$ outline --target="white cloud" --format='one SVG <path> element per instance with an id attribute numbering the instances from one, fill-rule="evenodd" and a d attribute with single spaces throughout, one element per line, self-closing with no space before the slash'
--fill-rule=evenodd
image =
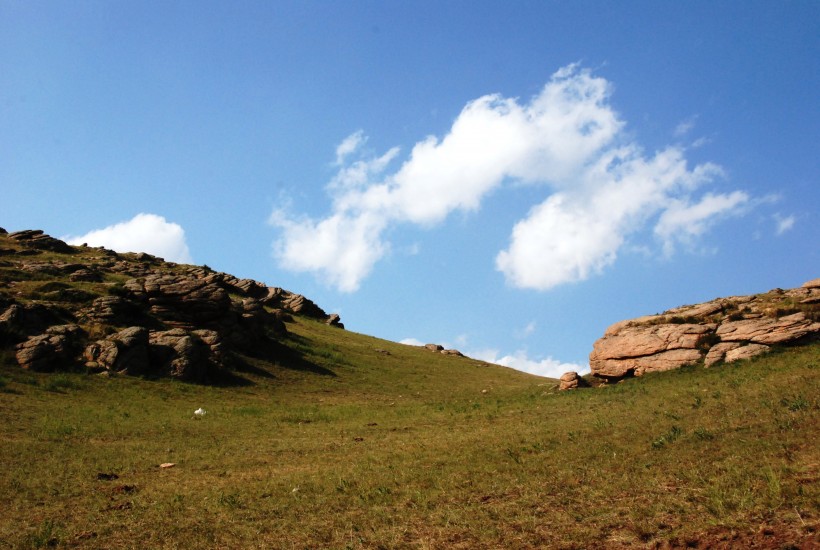
<path id="1" fill-rule="evenodd" d="M 166 260 L 182 263 L 193 263 L 192 257 L 186 242 L 184 229 L 180 225 L 166 221 L 164 217 L 147 213 L 140 213 L 130 220 L 92 231 L 82 236 L 64 238 L 68 243 L 76 245 L 86 243 L 90 246 L 102 246 L 120 252 L 144 252 L 161 257 Z"/>
<path id="2" fill-rule="evenodd" d="M 612 264 L 628 236 L 644 227 L 647 220 L 665 207 L 673 195 L 685 194 L 722 173 L 716 165 L 706 164 L 688 170 L 681 149 L 669 148 L 646 160 L 634 146 L 605 152 L 594 164 L 589 165 L 574 189 L 554 194 L 532 209 L 527 217 L 514 226 L 509 247 L 496 256 L 496 267 L 505 274 L 510 283 L 517 287 L 546 290 L 562 283 L 584 280 Z"/>
<path id="3" fill-rule="evenodd" d="M 364 213 L 354 217 L 338 214 L 317 222 L 309 219 L 292 220 L 282 211 L 274 211 L 269 221 L 283 230 L 283 237 L 274 244 L 274 253 L 284 268 L 295 271 L 310 271 L 319 273 L 326 282 L 345 292 L 351 292 L 358 289 L 363 278 L 367 276 L 376 262 L 389 250 L 389 245 L 381 240 L 380 236 L 386 221 L 377 214 Z"/>
<path id="4" fill-rule="evenodd" d="M 676 214 L 669 214 L 658 232 L 668 244 L 682 230 L 688 239 L 703 232 L 717 216 L 724 214 L 733 206 L 724 202 L 722 209 L 709 211 L 706 204 L 688 207 L 699 188 L 723 173 L 713 163 L 688 167 L 682 148 L 670 147 L 648 157 L 637 144 L 628 142 L 622 130 L 624 123 L 609 104 L 611 84 L 574 64 L 557 71 L 538 94 L 526 102 L 496 94 L 483 96 L 467 104 L 444 137 L 429 136 L 414 145 L 406 160 L 394 171 L 387 171 L 400 152 L 395 147 L 380 156 L 355 158 L 366 138 L 360 130 L 343 140 L 336 152 L 339 171 L 326 188 L 332 199 L 332 212 L 322 220 L 302 218 L 279 208 L 269 220 L 282 231 L 273 248 L 279 266 L 295 271 L 312 272 L 343 291 L 354 291 L 391 247 L 383 232 L 401 223 L 429 227 L 444 221 L 453 211 L 476 212 L 485 198 L 507 182 L 546 185 L 553 191 L 514 226 L 509 247 L 496 256 L 496 266 L 514 286 L 544 290 L 563 283 L 585 279 L 611 265 L 630 236 L 646 227 L 650 219 L 666 212 L 668 206 L 694 208 L 702 216 L 691 224 L 673 223 Z M 677 129 L 684 134 L 694 122 L 692 118 Z M 716 200 L 708 194 L 704 201 Z"/>
<path id="5" fill-rule="evenodd" d="M 357 150 L 367 139 L 364 135 L 363 131 L 359 130 L 349 136 L 338 145 L 336 151 L 336 164 L 340 165 L 344 163 L 345 158 Z"/>
<path id="6" fill-rule="evenodd" d="M 729 194 L 707 194 L 697 203 L 691 204 L 686 200 L 674 200 L 664 211 L 655 227 L 655 232 L 663 241 L 664 253 L 669 254 L 673 253 L 675 241 L 688 243 L 695 237 L 702 235 L 719 217 L 738 213 L 740 208 L 749 201 L 749 196 L 745 193 L 738 190 Z"/>
<path id="7" fill-rule="evenodd" d="M 775 214 L 774 218 L 777 225 L 776 230 L 776 235 L 779 236 L 792 229 L 796 221 L 795 216 L 791 215 L 783 218 L 780 214 Z"/>
<path id="8" fill-rule="evenodd" d="M 398 342 L 405 345 L 416 346 L 421 346 L 425 345 L 424 343 L 417 339 L 413 338 L 406 338 L 401 340 Z"/>
<path id="9" fill-rule="evenodd" d="M 531 321 L 522 329 L 516 330 L 514 334 L 516 338 L 523 339 L 527 338 L 531 335 L 536 331 L 537 325 L 535 321 Z"/>
<path id="10" fill-rule="evenodd" d="M 681 137 L 687 134 L 694 128 L 697 118 L 697 116 L 692 116 L 677 125 L 674 131 L 674 137 Z"/>
<path id="11" fill-rule="evenodd" d="M 499 356 L 498 350 L 485 350 L 466 353 L 471 357 L 491 363 L 509 367 L 524 372 L 550 378 L 559 378 L 563 374 L 569 371 L 574 371 L 584 375 L 590 371 L 589 366 L 572 363 L 565 363 L 550 357 L 539 359 L 530 358 L 525 351 L 520 350 L 510 355 Z"/>

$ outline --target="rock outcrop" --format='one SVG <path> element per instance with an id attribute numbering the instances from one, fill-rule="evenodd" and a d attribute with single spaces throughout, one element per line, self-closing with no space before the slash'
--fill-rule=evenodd
<path id="1" fill-rule="evenodd" d="M 799 344 L 820 337 L 820 278 L 806 283 L 799 288 L 788 290 L 776 289 L 764 294 L 723 298 L 700 304 L 676 308 L 660 314 L 619 322 L 609 327 L 602 338 L 595 342 L 590 358 L 591 375 L 605 380 L 614 381 L 627 377 L 674 369 L 703 360 L 707 367 L 721 361 L 731 362 L 768 352 L 771 346 Z"/>
<path id="2" fill-rule="evenodd" d="M 306 297 L 250 279 L 243 279 L 202 266 L 179 265 L 145 253 L 121 253 L 87 246 L 73 247 L 38 230 L 19 231 L 12 234 L 0 229 L 0 347 L 11 348 L 21 367 L 42 372 L 85 367 L 88 371 L 171 377 L 204 383 L 220 376 L 220 371 L 235 363 L 238 354 L 270 353 L 278 348 L 270 342 L 287 335 L 286 321 L 293 321 L 293 315 L 314 318 L 343 329 L 339 314 L 328 314 Z"/>

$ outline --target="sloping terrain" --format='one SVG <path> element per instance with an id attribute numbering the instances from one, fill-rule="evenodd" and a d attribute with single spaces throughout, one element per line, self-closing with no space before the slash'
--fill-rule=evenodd
<path id="1" fill-rule="evenodd" d="M 168 367 L 139 374 L 116 367 L 119 355 L 104 365 L 82 356 L 91 347 L 135 325 L 115 324 L 101 330 L 74 313 L 107 296 L 135 299 L 120 289 L 144 289 L 150 275 L 102 273 L 102 282 L 70 281 L 65 273 L 28 278 L 11 262 L 69 263 L 63 254 L 105 256 L 105 251 L 23 253 L 28 247 L 13 243 L 1 257 L 6 311 L 12 306 L 61 308 L 61 324 L 77 324 L 82 331 L 80 357 L 65 355 L 67 371 L 39 372 L 18 365 L 19 344 L 33 337 L 14 329 L 4 335 L 17 341 L 0 352 L 0 548 L 758 548 L 814 548 L 819 541 L 820 345 L 771 350 L 767 355 L 707 369 L 694 365 L 584 391 L 558 392 L 556 382 L 466 358 L 380 340 L 328 324 L 326 314 L 307 316 L 262 303 L 267 320 L 251 345 L 230 331 L 242 322 L 248 295 L 229 289 L 225 318 L 234 321 L 196 327 L 160 302 L 138 302 L 130 314 L 151 316 L 147 354 L 151 358 L 151 332 L 213 330 L 222 340 L 217 358 L 204 353 L 210 384 L 197 384 Z M 173 273 L 187 272 L 195 267 L 164 265 Z"/>

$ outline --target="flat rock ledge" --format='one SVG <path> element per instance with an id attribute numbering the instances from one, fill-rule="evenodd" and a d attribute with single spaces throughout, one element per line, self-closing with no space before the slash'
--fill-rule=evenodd
<path id="1" fill-rule="evenodd" d="M 797 345 L 820 339 L 820 279 L 814 279 L 797 288 L 788 290 L 776 289 L 764 294 L 720 298 L 704 303 L 675 308 L 658 315 L 646 316 L 616 323 L 607 329 L 603 337 L 595 342 L 590 357 L 591 374 L 595 377 L 611 383 L 632 376 L 641 376 L 647 373 L 667 371 L 703 361 L 706 367 L 722 362 L 727 363 L 753 357 L 768 352 L 774 345 Z"/>

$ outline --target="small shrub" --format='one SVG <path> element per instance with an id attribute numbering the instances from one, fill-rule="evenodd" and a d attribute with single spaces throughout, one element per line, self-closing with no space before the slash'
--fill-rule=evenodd
<path id="1" fill-rule="evenodd" d="M 107 289 L 107 293 L 112 296 L 124 297 L 128 294 L 128 290 L 127 290 L 122 282 L 118 282 L 110 285 Z"/>
<path id="2" fill-rule="evenodd" d="M 785 397 L 781 400 L 781 404 L 789 409 L 790 411 L 795 412 L 807 409 L 810 407 L 810 402 L 805 398 L 801 394 L 791 399 Z"/>
<path id="3" fill-rule="evenodd" d="M 701 321 L 699 318 L 692 316 L 672 316 L 666 320 L 667 323 L 674 324 L 697 324 Z"/>
<path id="4" fill-rule="evenodd" d="M 677 439 L 683 434 L 683 430 L 679 427 L 674 424 L 667 433 L 654 440 L 651 445 L 653 449 L 658 449 L 662 448 L 668 444 L 673 442 Z"/>
<path id="5" fill-rule="evenodd" d="M 696 438 L 702 441 L 706 441 L 711 440 L 715 437 L 713 433 L 707 429 L 702 427 L 698 427 L 694 432 Z"/>

